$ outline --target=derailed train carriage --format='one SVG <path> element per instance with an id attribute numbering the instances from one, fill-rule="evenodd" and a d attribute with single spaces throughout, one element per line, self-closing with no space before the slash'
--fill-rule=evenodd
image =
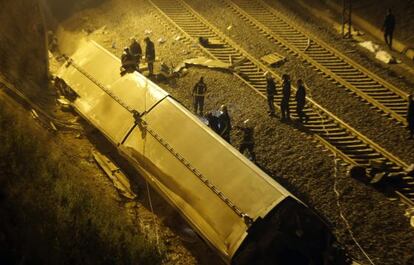
<path id="1" fill-rule="evenodd" d="M 337 247 L 334 239 L 324 222 L 284 188 L 261 170 L 215 133 L 162 89 L 142 75 L 136 72 L 121 77 L 119 73 L 120 61 L 114 56 L 93 41 L 87 41 L 79 46 L 75 53 L 61 69 L 58 76 L 76 96 L 72 103 L 76 110 L 105 136 L 119 151 L 146 179 L 187 221 L 190 226 L 229 264 L 320 264 L 348 264 L 347 258 Z"/>

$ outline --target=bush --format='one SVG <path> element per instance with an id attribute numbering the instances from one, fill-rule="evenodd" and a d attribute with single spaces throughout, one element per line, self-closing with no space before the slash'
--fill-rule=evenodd
<path id="1" fill-rule="evenodd" d="M 97 185 L 91 182 L 84 165 L 71 158 L 57 147 L 55 140 L 34 125 L 30 119 L 11 112 L 10 108 L 0 105 L 0 217 L 0 264 L 16 264 L 22 262 L 30 264 L 161 264 L 163 254 L 159 252 L 154 242 L 147 240 L 143 234 L 117 202 L 107 196 L 102 196 L 101 190 L 96 190 Z"/>

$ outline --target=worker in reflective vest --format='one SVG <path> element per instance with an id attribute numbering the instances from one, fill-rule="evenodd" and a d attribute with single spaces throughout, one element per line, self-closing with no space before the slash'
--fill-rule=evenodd
<path id="1" fill-rule="evenodd" d="M 192 92 L 194 108 L 194 112 L 197 114 L 199 113 L 202 117 L 203 115 L 204 99 L 207 91 L 207 87 L 204 81 L 203 77 L 201 77 L 194 87 Z"/>

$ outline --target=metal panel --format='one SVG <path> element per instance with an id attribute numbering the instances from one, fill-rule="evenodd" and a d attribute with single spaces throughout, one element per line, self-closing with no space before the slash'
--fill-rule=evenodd
<path id="1" fill-rule="evenodd" d="M 144 117 L 147 124 L 155 132 L 189 163 L 201 173 L 226 197 L 244 212 L 254 219 L 263 216 L 279 202 L 288 195 L 287 191 L 249 161 L 230 145 L 220 138 L 192 114 L 174 100 L 170 98 L 166 98 Z M 148 133 L 142 134 L 137 127 L 124 143 L 127 148 L 136 150 L 143 155 L 134 154 L 135 159 L 148 170 L 154 174 L 154 183 L 159 186 L 176 207 L 180 210 L 199 232 L 217 247 L 224 256 L 231 257 L 237 249 L 246 235 L 247 227 L 243 220 L 192 172 L 169 151 Z M 135 151 L 129 150 L 131 154 Z"/>
<path id="2" fill-rule="evenodd" d="M 87 72 L 101 83 L 106 85 L 111 84 L 120 78 L 120 70 L 121 64 L 119 59 L 109 52 L 93 41 L 85 41 L 80 44 L 78 49 L 71 57 L 71 59 L 87 71 Z"/>
<path id="3" fill-rule="evenodd" d="M 271 205 L 276 199 L 290 193 L 282 187 L 225 141 L 204 124 L 196 117 L 173 99 L 168 98 L 159 105 L 145 118 L 149 125 L 155 130 L 179 153 L 185 158 L 217 187 L 251 217 L 254 218 L 263 214 L 264 207 Z M 248 198 L 240 191 L 247 190 Z"/>
<path id="4" fill-rule="evenodd" d="M 74 55 L 68 66 L 62 67 L 60 76 L 79 96 L 73 104 L 81 114 L 94 125 L 115 144 L 123 143 L 120 147 L 121 152 L 140 169 L 155 188 L 176 207 L 197 231 L 229 262 L 247 234 L 248 227 L 242 216 L 246 214 L 255 220 L 260 216 L 264 216 L 278 203 L 290 194 L 206 126 L 196 117 L 173 99 L 163 90 L 143 76 L 137 73 L 119 76 L 120 61 L 94 42 L 86 42 Z M 135 126 L 132 114 L 133 109 L 145 114 L 143 119 L 149 127 Z"/>
<path id="5" fill-rule="evenodd" d="M 109 88 L 122 102 L 134 109 L 142 113 L 149 110 L 156 104 L 168 95 L 165 91 L 158 87 L 158 86 L 142 75 L 137 73 L 128 74 L 114 82 Z"/>
<path id="6" fill-rule="evenodd" d="M 240 222 L 240 218 L 236 215 L 206 186 L 199 180 L 179 161 L 151 135 L 145 132 L 145 138 L 142 138 L 142 133 L 137 126 L 125 142 L 122 151 L 134 160 L 142 167 L 151 174 L 150 183 L 156 187 L 162 194 L 167 199 L 172 203 L 175 207 L 205 239 L 228 259 L 230 259 L 229 248 L 232 242 L 228 242 L 226 237 L 234 231 L 237 235 L 239 240 L 241 234 L 245 233 L 246 228 L 244 223 Z M 226 227 L 226 235 L 221 227 Z"/>
<path id="7" fill-rule="evenodd" d="M 59 75 L 79 96 L 74 103 L 77 110 L 100 130 L 104 133 L 106 137 L 116 144 L 120 144 L 134 124 L 134 120 L 130 110 L 126 109 L 122 104 L 129 106 L 131 109 L 139 111 L 141 113 L 148 110 L 158 102 L 168 95 L 167 93 L 142 75 L 137 73 L 128 74 L 122 77 L 120 75 L 119 69 L 121 65 L 119 59 L 115 57 L 93 41 L 89 41 L 82 44 L 76 52 L 71 58 L 70 63 L 61 68 Z"/>
<path id="8" fill-rule="evenodd" d="M 132 115 L 123 107 L 115 101 L 97 85 L 81 73 L 71 66 L 62 70 L 60 76 L 79 96 L 73 103 L 78 112 L 88 120 L 102 132 L 110 140 L 116 144 L 120 143 L 124 138 L 134 121 Z"/>

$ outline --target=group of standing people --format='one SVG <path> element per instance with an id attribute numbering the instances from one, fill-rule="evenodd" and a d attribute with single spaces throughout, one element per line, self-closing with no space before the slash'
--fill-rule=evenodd
<path id="1" fill-rule="evenodd" d="M 211 128 L 225 140 L 230 143 L 230 133 L 232 128 L 227 106 L 222 105 L 218 114 L 214 115 L 213 112 L 209 112 L 206 116 L 209 127 Z M 248 118 L 243 122 L 242 126 L 234 126 L 238 129 L 241 130 L 243 134 L 242 141 L 239 148 L 239 152 L 243 153 L 247 150 L 249 152 L 251 160 L 255 161 L 256 157 L 254 150 L 254 128 Z M 204 105 L 205 97 L 207 94 L 207 87 L 202 76 L 192 89 L 193 105 L 195 114 L 202 116 L 204 115 Z M 290 76 L 285 73 L 282 77 L 282 82 L 281 86 L 282 90 L 281 111 L 281 121 L 290 121 L 290 110 L 289 105 L 291 94 L 291 83 Z M 308 117 L 304 111 L 304 108 L 306 104 L 306 89 L 304 83 L 301 79 L 297 79 L 297 91 L 295 96 L 296 104 L 296 111 L 300 122 L 305 123 L 308 121 Z M 267 83 L 267 100 L 270 116 L 275 116 L 274 97 L 277 93 L 276 85 L 275 81 L 270 73 L 266 71 L 265 75 Z"/>
<path id="2" fill-rule="evenodd" d="M 282 90 L 281 111 L 281 121 L 291 121 L 289 104 L 291 95 L 291 83 L 290 76 L 285 73 L 282 77 L 282 82 L 281 86 Z M 298 78 L 297 83 L 297 91 L 295 96 L 296 104 L 296 111 L 300 122 L 305 123 L 309 120 L 304 110 L 306 103 L 306 91 L 305 86 L 302 80 Z M 268 71 L 265 74 L 267 86 L 266 93 L 267 91 L 267 100 L 269 109 L 268 112 L 270 116 L 275 116 L 274 100 L 274 96 L 277 95 L 276 84 L 272 76 Z"/>
<path id="3" fill-rule="evenodd" d="M 135 71 L 140 72 L 140 63 L 143 55 L 141 46 L 139 42 L 135 38 L 131 38 L 131 42 L 129 46 L 125 48 L 121 57 L 121 76 L 129 72 L 133 72 Z M 149 76 L 153 76 L 153 66 L 155 59 L 155 48 L 154 43 L 147 37 L 143 39 L 146 44 L 145 51 L 145 61 L 146 59 L 149 75 Z"/>

